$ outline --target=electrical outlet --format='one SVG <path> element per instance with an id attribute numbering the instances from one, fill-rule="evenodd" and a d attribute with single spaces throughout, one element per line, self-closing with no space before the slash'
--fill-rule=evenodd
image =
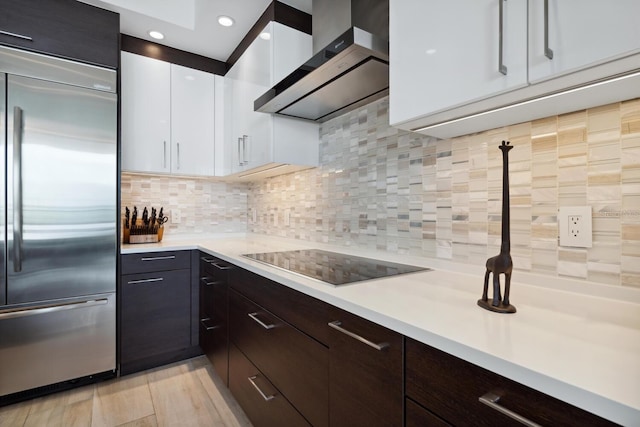
<path id="1" fill-rule="evenodd" d="M 179 209 L 172 209 L 170 215 L 170 219 L 172 224 L 180 224 L 181 222 L 181 213 Z"/>
<path id="2" fill-rule="evenodd" d="M 290 226 L 290 209 L 285 209 L 284 214 L 284 225 L 286 226 Z"/>
<path id="3" fill-rule="evenodd" d="M 558 224 L 559 230 L 560 246 L 587 248 L 592 247 L 592 214 L 590 206 L 575 206 L 571 207 L 560 207 L 558 215 Z"/>
<path id="4" fill-rule="evenodd" d="M 257 209 L 254 208 L 252 211 L 252 219 L 254 224 L 257 223 Z"/>

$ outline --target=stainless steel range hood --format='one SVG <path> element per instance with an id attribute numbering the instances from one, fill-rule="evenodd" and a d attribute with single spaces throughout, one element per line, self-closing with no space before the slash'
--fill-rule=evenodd
<path id="1" fill-rule="evenodd" d="M 377 1 L 367 0 L 313 0 L 313 40 L 315 55 L 254 102 L 255 111 L 278 114 L 321 122 L 328 120 L 387 95 L 389 85 L 388 28 L 388 0 Z"/>

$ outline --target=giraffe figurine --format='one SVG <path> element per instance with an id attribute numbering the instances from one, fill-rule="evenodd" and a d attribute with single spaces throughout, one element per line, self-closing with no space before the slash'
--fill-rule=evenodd
<path id="1" fill-rule="evenodd" d="M 488 310 L 501 313 L 516 313 L 516 308 L 510 304 L 509 297 L 513 264 L 510 252 L 510 212 L 509 189 L 508 162 L 508 151 L 513 148 L 508 141 L 503 141 L 499 148 L 502 152 L 503 156 L 502 225 L 501 248 L 499 254 L 487 260 L 485 273 L 483 294 L 481 299 L 476 302 L 479 306 Z M 493 273 L 493 294 L 491 302 L 489 302 L 488 295 L 489 275 Z M 501 297 L 500 273 L 505 275 L 505 283 L 504 298 Z"/>

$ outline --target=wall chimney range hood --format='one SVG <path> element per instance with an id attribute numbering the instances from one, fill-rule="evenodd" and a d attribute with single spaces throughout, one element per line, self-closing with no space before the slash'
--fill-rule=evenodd
<path id="1" fill-rule="evenodd" d="M 389 28 L 388 21 L 389 13 L 388 0 L 377 1 L 365 0 L 313 0 L 313 43 L 315 55 L 254 102 L 254 110 L 321 122 L 328 120 L 388 95 L 389 81 L 389 45 L 388 40 Z"/>

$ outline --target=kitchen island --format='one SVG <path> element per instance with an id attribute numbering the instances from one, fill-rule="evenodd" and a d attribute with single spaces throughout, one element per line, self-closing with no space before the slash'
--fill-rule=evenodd
<path id="1" fill-rule="evenodd" d="M 568 280 L 514 271 L 510 298 L 519 311 L 511 315 L 492 313 L 475 305 L 482 292 L 484 267 L 431 259 L 250 234 L 181 237 L 175 236 L 158 244 L 122 245 L 122 254 L 160 251 L 197 249 L 288 287 L 352 313 L 421 342 L 624 426 L 640 426 L 640 294 L 637 290 Z M 248 259 L 242 254 L 314 248 L 430 268 L 433 270 L 349 284 L 339 287 Z"/>

